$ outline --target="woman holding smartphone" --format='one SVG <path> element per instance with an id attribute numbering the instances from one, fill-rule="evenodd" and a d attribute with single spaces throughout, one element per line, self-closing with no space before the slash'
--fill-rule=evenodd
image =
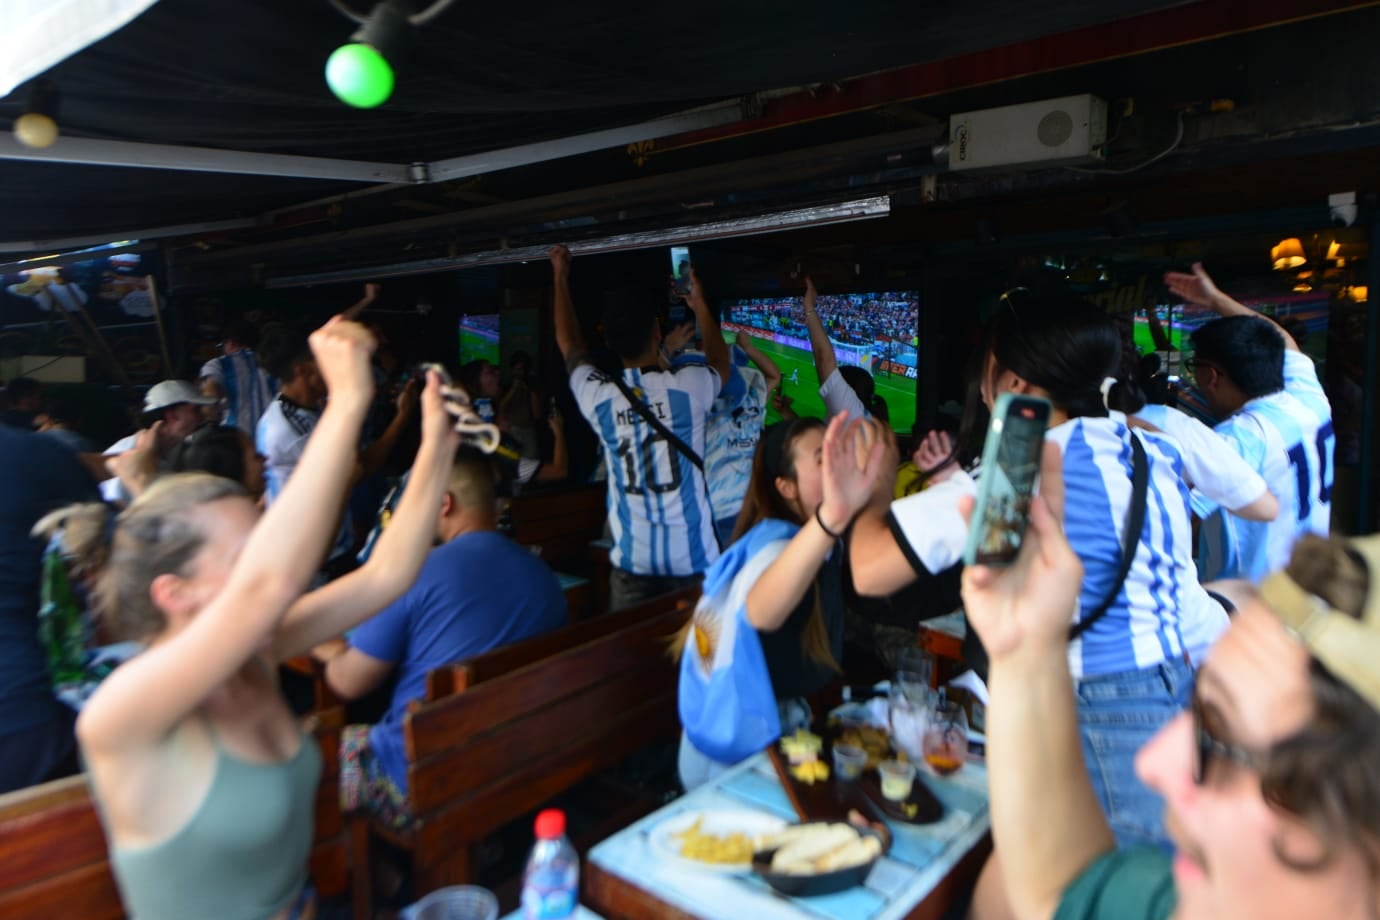
<path id="1" fill-rule="evenodd" d="M 1176 440 L 1155 432 L 1133 432 L 1122 416 L 1112 416 L 1106 405 L 1110 377 L 1120 367 L 1120 337 L 1115 321 L 1096 307 L 1071 298 L 1007 298 L 993 322 L 979 381 L 981 399 L 990 411 L 1002 394 L 1042 397 L 1051 404 L 1047 437 L 1063 451 L 1067 537 L 1086 569 L 1073 628 L 1105 605 L 1105 612 L 1068 644 L 1084 752 L 1097 795 L 1120 844 L 1165 844 L 1161 799 L 1134 777 L 1134 752 L 1187 704 L 1193 676 L 1192 658 L 1227 628 L 1227 611 L 1199 584 L 1194 559 L 1183 452 Z M 860 521 L 851 550 L 855 583 L 864 594 L 888 593 L 920 570 L 939 571 L 958 561 L 968 530 L 956 513 L 959 496 L 976 491 L 971 479 L 959 472 L 942 486 L 893 503 L 889 517 Z M 1142 524 L 1138 533 L 1127 534 L 1135 500 L 1135 437 L 1146 459 Z M 1124 578 L 1120 578 L 1126 548 L 1132 552 Z"/>

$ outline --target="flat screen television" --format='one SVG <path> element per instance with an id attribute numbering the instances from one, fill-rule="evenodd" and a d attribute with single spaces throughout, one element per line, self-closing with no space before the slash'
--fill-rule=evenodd
<path id="1" fill-rule="evenodd" d="M 878 394 L 886 401 L 893 430 L 908 434 L 914 426 L 918 361 L 918 293 L 911 291 L 819 295 L 817 306 L 840 364 L 859 366 L 873 374 Z M 721 304 L 721 325 L 726 335 L 745 334 L 756 338 L 764 352 L 778 364 L 783 376 L 783 387 L 798 414 L 823 417 L 825 411 L 814 366 L 801 296 L 775 296 L 728 301 Z M 776 412 L 769 411 L 768 424 L 777 420 Z"/>
<path id="2" fill-rule="evenodd" d="M 462 314 L 459 323 L 459 361 L 461 365 L 477 360 L 484 360 L 496 366 L 501 366 L 500 347 L 500 315 L 496 314 Z"/>

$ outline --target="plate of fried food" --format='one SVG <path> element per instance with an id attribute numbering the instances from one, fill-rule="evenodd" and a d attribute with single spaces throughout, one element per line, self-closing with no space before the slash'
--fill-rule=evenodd
<path id="1" fill-rule="evenodd" d="M 814 822 L 788 827 L 769 838 L 766 846 L 752 856 L 752 868 L 777 891 L 793 896 L 814 896 L 842 891 L 864 882 L 876 862 L 889 847 L 889 835 L 884 826 L 870 824 L 854 812 L 848 822 Z"/>
<path id="2" fill-rule="evenodd" d="M 649 830 L 649 844 L 658 854 L 695 870 L 728 874 L 751 871 L 753 854 L 773 844 L 776 835 L 787 827 L 787 822 L 770 814 L 744 809 L 724 809 L 680 812 L 658 823 Z"/>

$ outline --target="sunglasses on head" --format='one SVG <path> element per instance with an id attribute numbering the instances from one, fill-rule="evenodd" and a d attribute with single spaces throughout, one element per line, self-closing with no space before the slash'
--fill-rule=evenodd
<path id="1" fill-rule="evenodd" d="M 1206 726 L 1203 704 L 1195 685 L 1190 708 L 1193 728 L 1195 760 L 1193 766 L 1193 780 L 1196 785 L 1204 786 L 1213 759 L 1222 759 L 1254 772 L 1260 772 L 1264 767 L 1267 758 L 1262 754 L 1221 738 Z"/>

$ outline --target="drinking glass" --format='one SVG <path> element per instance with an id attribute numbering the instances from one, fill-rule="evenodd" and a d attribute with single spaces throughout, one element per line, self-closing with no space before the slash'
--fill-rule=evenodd
<path id="1" fill-rule="evenodd" d="M 892 740 L 912 761 L 918 762 L 923 756 L 923 743 L 929 719 L 930 701 L 928 689 L 898 680 L 892 682 L 889 694 L 889 718 Z"/>
<path id="2" fill-rule="evenodd" d="M 965 761 L 968 747 L 968 720 L 962 707 L 957 702 L 945 700 L 938 703 L 933 707 L 923 739 L 923 760 L 939 776 L 947 776 L 959 770 Z"/>
<path id="3" fill-rule="evenodd" d="M 499 901 L 490 891 L 477 886 L 450 886 L 431 893 L 414 907 L 413 920 L 498 920 Z"/>
<path id="4" fill-rule="evenodd" d="M 899 650 L 896 659 L 896 671 L 898 680 L 904 675 L 906 680 L 921 683 L 927 689 L 932 688 L 935 669 L 935 658 L 931 653 L 917 646 L 908 646 Z"/>

